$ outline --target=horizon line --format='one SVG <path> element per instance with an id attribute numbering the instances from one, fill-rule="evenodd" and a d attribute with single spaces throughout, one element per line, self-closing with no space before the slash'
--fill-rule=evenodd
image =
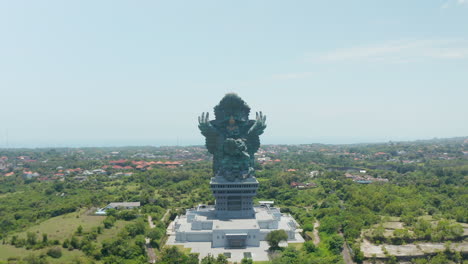
<path id="1" fill-rule="evenodd" d="M 8 146 L 0 146 L 0 150 L 17 149 L 49 149 L 72 148 L 117 148 L 140 147 L 193 147 L 204 146 L 204 144 L 124 144 L 112 143 L 110 144 L 99 145 L 97 144 L 72 144 L 68 145 L 56 144 L 34 146 L 34 144 L 28 144 L 25 146 L 12 145 Z M 468 139 L 468 136 L 455 136 L 453 137 L 442 137 L 420 138 L 418 139 L 380 140 L 358 141 L 345 143 L 314 142 L 306 143 L 269 143 L 261 144 L 262 146 L 281 145 L 288 145 L 292 146 L 297 145 L 349 145 L 372 144 L 398 143 L 413 142 L 424 141 L 439 140 L 462 139 Z"/>

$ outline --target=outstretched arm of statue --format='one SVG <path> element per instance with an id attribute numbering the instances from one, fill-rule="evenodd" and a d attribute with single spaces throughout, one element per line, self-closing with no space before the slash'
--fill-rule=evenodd
<path id="1" fill-rule="evenodd" d="M 252 134 L 261 135 L 266 127 L 266 115 L 262 115 L 264 114 L 260 111 L 261 112 L 256 112 L 256 118 L 255 122 L 249 130 L 248 133 L 250 135 Z"/>
<path id="2" fill-rule="evenodd" d="M 216 128 L 212 126 L 209 120 L 209 113 L 207 112 L 203 112 L 198 118 L 199 124 L 198 126 L 200 130 L 204 135 L 211 132 L 216 132 Z"/>

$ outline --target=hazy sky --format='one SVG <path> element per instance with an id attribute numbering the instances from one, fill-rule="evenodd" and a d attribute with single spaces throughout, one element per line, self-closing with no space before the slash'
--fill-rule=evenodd
<path id="1" fill-rule="evenodd" d="M 197 129 L 197 116 L 203 111 L 211 111 L 226 92 L 237 92 L 251 107 L 253 112 L 261 110 L 267 115 L 267 129 L 261 140 L 265 143 L 348 143 L 468 136 L 468 0 L 332 1 L 276 1 L 270 0 L 198 1 L 40 1 L 0 0 L 0 147 L 41 146 L 170 145 L 202 144 L 204 140 Z"/>

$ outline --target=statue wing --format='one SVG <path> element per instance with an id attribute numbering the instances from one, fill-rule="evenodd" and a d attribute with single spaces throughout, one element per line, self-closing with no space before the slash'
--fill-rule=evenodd
<path id="1" fill-rule="evenodd" d="M 220 136 L 218 130 L 216 129 L 214 121 L 209 121 L 209 113 L 202 113 L 202 115 L 198 117 L 199 124 L 198 126 L 200 130 L 202 135 L 206 137 L 205 138 L 206 146 L 209 152 L 210 153 L 216 156 L 215 154 L 218 148 L 220 147 L 219 142 L 219 138 Z"/>
<path id="2" fill-rule="evenodd" d="M 205 141 L 208 152 L 212 154 L 215 154 L 220 146 L 220 144 L 219 140 L 220 136 L 217 131 L 216 129 L 208 129 L 210 130 L 202 131 L 202 133 L 205 137 Z"/>
<path id="3" fill-rule="evenodd" d="M 247 144 L 247 151 L 251 158 L 253 158 L 255 153 L 257 152 L 260 146 L 260 139 L 259 135 L 255 134 L 250 134 L 246 136 Z"/>

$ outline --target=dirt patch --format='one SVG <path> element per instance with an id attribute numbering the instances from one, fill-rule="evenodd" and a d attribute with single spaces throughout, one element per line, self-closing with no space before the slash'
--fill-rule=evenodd
<path id="1" fill-rule="evenodd" d="M 365 238 L 361 246 L 361 250 L 366 258 L 371 258 L 374 254 L 378 258 L 384 258 L 385 256 L 383 251 L 383 247 L 387 250 L 388 254 L 393 255 L 398 257 L 411 256 L 422 256 L 427 254 L 445 250 L 445 243 L 422 243 L 402 245 L 392 245 L 388 244 L 376 245 L 372 243 Z M 460 243 L 451 243 L 450 249 L 455 251 L 468 252 L 468 242 L 465 241 Z"/>

